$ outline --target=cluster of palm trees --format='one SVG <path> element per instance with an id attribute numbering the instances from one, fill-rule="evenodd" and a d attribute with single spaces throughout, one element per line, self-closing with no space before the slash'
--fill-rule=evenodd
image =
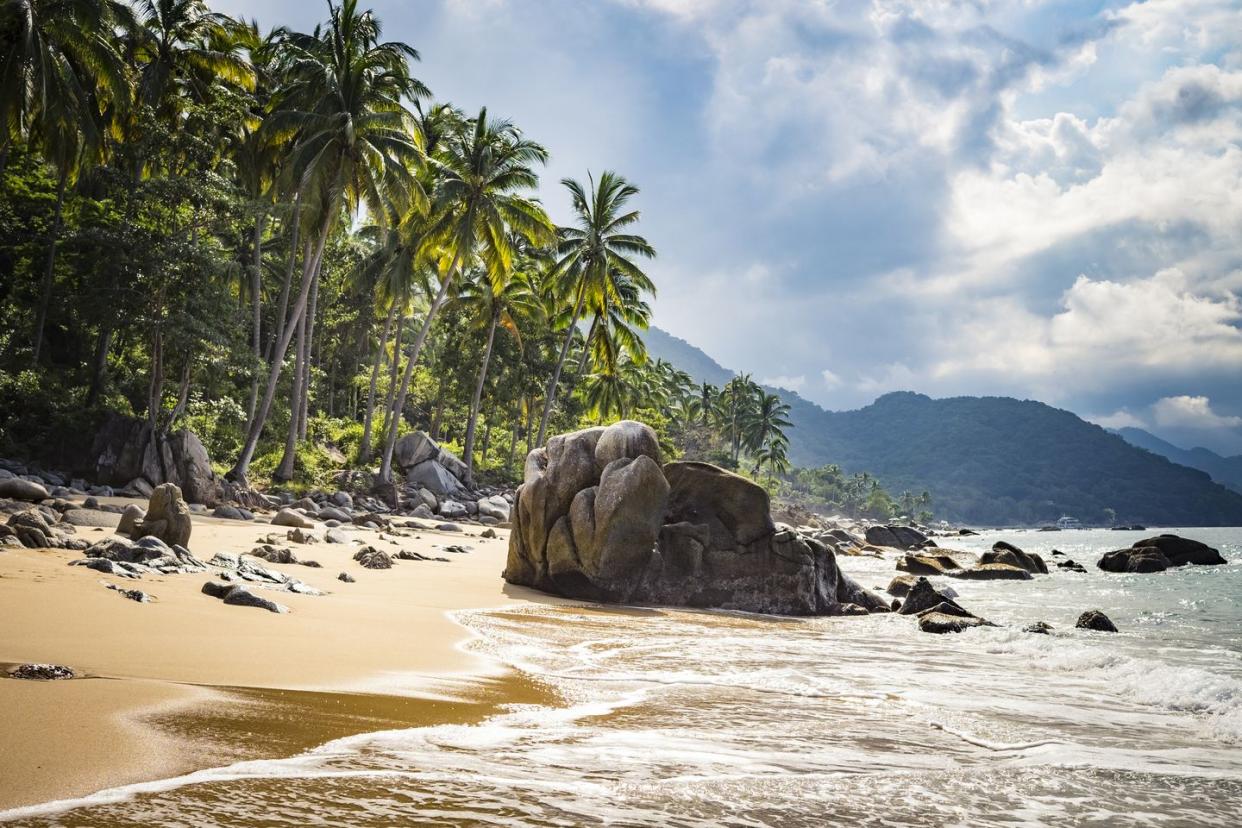
<path id="1" fill-rule="evenodd" d="M 290 480 L 313 408 L 314 365 L 324 365 L 324 284 L 343 238 L 362 249 L 350 280 L 366 297 L 360 333 L 367 357 L 359 460 L 378 460 L 381 480 L 392 478 L 394 448 L 429 338 L 445 312 L 464 319 L 482 338 L 464 432 L 464 461 L 473 468 L 484 394 L 498 335 L 519 343 L 531 325 L 560 338 L 545 378 L 520 400 L 530 441 L 541 445 L 567 392 L 601 418 L 659 405 L 660 370 L 648 362 L 640 333 L 647 325 L 655 286 L 639 264 L 655 250 L 636 230 L 635 186 L 614 172 L 563 182 L 575 220 L 558 228 L 533 194 L 549 152 L 511 123 L 481 110 L 471 117 L 449 104 L 432 104 L 430 91 L 410 73 L 419 54 L 406 43 L 384 40 L 379 19 L 352 0 L 328 3 L 328 19 L 309 34 L 279 28 L 268 33 L 212 11 L 203 0 L 0 0 L 0 178 L 13 146 L 38 155 L 57 171 L 57 199 L 30 348 L 30 364 L 39 366 L 46 340 L 44 324 L 53 296 L 64 196 L 88 170 L 120 169 L 135 182 L 200 166 L 225 177 L 238 206 L 239 240 L 229 242 L 224 231 L 186 220 L 184 234 L 195 241 L 213 232 L 231 249 L 232 276 L 247 319 L 246 424 L 230 477 L 244 486 L 279 395 L 287 393 L 289 411 L 284 453 L 272 476 Z M 735 458 L 743 446 L 774 468 L 783 462 L 783 444 L 769 429 L 784 426 L 779 410 L 756 415 L 734 402 Z M 159 136 L 187 130 L 203 112 L 214 113 L 209 129 L 196 125 L 200 147 L 193 163 L 149 150 Z M 164 325 L 152 325 L 150 406 L 154 419 L 164 401 Z M 186 355 L 179 409 L 184 409 L 194 361 Z M 111 327 L 100 333 L 100 365 L 108 363 Z M 742 429 L 751 416 L 767 417 L 767 432 Z"/>

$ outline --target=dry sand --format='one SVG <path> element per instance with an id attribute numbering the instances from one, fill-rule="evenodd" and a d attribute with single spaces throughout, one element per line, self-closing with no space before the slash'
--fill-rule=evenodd
<path id="1" fill-rule="evenodd" d="M 303 559 L 319 560 L 323 568 L 259 563 L 287 573 L 329 594 L 317 597 L 254 589 L 291 608 L 287 615 L 228 605 L 199 592 L 209 574 L 149 575 L 134 581 L 66 565 L 81 552 L 0 548 L 0 664 L 36 662 L 68 665 L 88 678 L 49 682 L 0 679 L 0 809 L 86 794 L 105 787 L 163 777 L 243 759 L 287 755 L 340 736 L 395 726 L 476 719 L 505 702 L 534 700 L 543 692 L 462 646 L 469 634 L 447 615 L 452 610 L 497 607 L 550 598 L 502 582 L 507 533 L 494 540 L 479 538 L 480 527 L 466 527 L 464 534 L 409 530 L 411 537 L 383 537 L 375 531 L 350 530 L 350 535 L 385 551 L 411 550 L 450 561 L 400 561 L 390 570 L 366 570 L 351 559 L 359 545 L 282 543 Z M 286 528 L 195 515 L 190 550 L 205 562 L 217 552 L 248 553 L 267 534 L 285 535 Z M 103 587 L 106 582 L 146 591 L 157 600 L 141 605 Z M 105 538 L 111 529 L 79 528 L 80 537 Z M 449 554 L 439 548 L 454 543 L 474 548 L 469 554 Z M 340 571 L 355 576 L 356 584 L 336 580 Z"/>

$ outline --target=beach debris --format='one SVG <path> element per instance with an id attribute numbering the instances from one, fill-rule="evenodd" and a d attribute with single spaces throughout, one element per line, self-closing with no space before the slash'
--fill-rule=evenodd
<path id="1" fill-rule="evenodd" d="M 50 664 L 30 663 L 20 665 L 10 670 L 8 674 L 11 678 L 30 680 L 61 680 L 72 679 L 76 675 L 72 669 L 66 666 Z"/>
<path id="2" fill-rule="evenodd" d="M 1096 565 L 1102 570 L 1117 573 L 1150 573 L 1187 565 L 1221 565 L 1227 563 L 1219 551 L 1201 542 L 1171 534 L 1163 534 L 1158 536 L 1137 541 L 1130 548 L 1111 551 L 1103 556 Z"/>
<path id="3" fill-rule="evenodd" d="M 153 600 L 152 596 L 138 589 L 126 589 L 115 584 L 103 583 L 106 589 L 115 591 L 127 599 L 140 603 L 148 603 Z"/>
<path id="4" fill-rule="evenodd" d="M 1111 620 L 1101 611 L 1097 610 L 1089 610 L 1081 615 L 1078 619 L 1076 624 L 1076 628 L 1096 631 L 1117 633 L 1118 630 Z"/>

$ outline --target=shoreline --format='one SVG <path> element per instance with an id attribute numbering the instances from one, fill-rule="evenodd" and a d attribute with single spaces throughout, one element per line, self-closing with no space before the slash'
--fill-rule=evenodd
<path id="1" fill-rule="evenodd" d="M 350 528 L 349 535 L 377 548 L 442 556 L 441 547 L 456 544 L 472 547 L 469 553 L 448 555 L 449 561 L 401 561 L 390 570 L 366 570 L 351 559 L 359 544 L 296 544 L 282 540 L 286 528 L 258 522 L 238 522 L 195 514 L 190 550 L 205 561 L 218 552 L 247 553 L 263 536 L 274 533 L 301 558 L 318 560 L 323 568 L 262 563 L 324 591 L 322 596 L 260 591 L 291 608 L 288 615 L 226 605 L 199 592 L 212 573 L 158 575 L 131 580 L 66 565 L 82 553 L 63 550 L 0 549 L 0 663 L 58 663 L 73 668 L 79 677 L 56 682 L 0 678 L 0 707 L 6 710 L 6 751 L 0 752 L 0 812 L 77 798 L 120 786 L 165 779 L 245 760 L 287 757 L 344 736 L 386 729 L 481 720 L 504 704 L 546 700 L 551 694 L 516 671 L 464 646 L 474 634 L 450 616 L 457 610 L 501 608 L 562 601 L 504 583 L 500 576 L 507 550 L 507 531 L 495 539 L 478 538 L 479 526 L 455 534 L 423 529 L 406 535 Z M 147 605 L 124 599 L 105 584 L 148 591 L 156 599 Z M 82 528 L 78 534 L 93 542 L 108 536 L 109 528 Z M 349 572 L 357 583 L 336 581 L 337 572 Z"/>

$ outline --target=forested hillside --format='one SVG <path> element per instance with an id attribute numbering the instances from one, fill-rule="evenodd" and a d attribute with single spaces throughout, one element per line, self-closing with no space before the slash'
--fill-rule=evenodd
<path id="1" fill-rule="evenodd" d="M 1164 457 L 1176 463 L 1206 472 L 1217 482 L 1235 491 L 1242 492 L 1242 456 L 1232 456 L 1226 457 L 1203 447 L 1185 449 L 1174 445 L 1144 430 L 1136 428 L 1121 428 L 1115 432 L 1131 444 Z"/>
<path id="2" fill-rule="evenodd" d="M 1119 522 L 1173 525 L 1242 525 L 1242 496 L 1213 482 L 1207 474 L 1134 447 L 1121 438 L 1068 412 L 1036 402 L 1002 398 L 959 398 L 938 400 L 908 392 L 887 395 L 856 411 L 829 412 L 789 391 L 777 392 L 789 407 L 789 460 L 798 467 L 840 466 L 847 474 L 871 473 L 888 491 L 931 492 L 936 517 L 985 525 L 1050 523 L 1066 513 L 1095 525 Z M 712 359 L 683 340 L 658 340 L 661 357 L 702 370 L 723 370 Z"/>

